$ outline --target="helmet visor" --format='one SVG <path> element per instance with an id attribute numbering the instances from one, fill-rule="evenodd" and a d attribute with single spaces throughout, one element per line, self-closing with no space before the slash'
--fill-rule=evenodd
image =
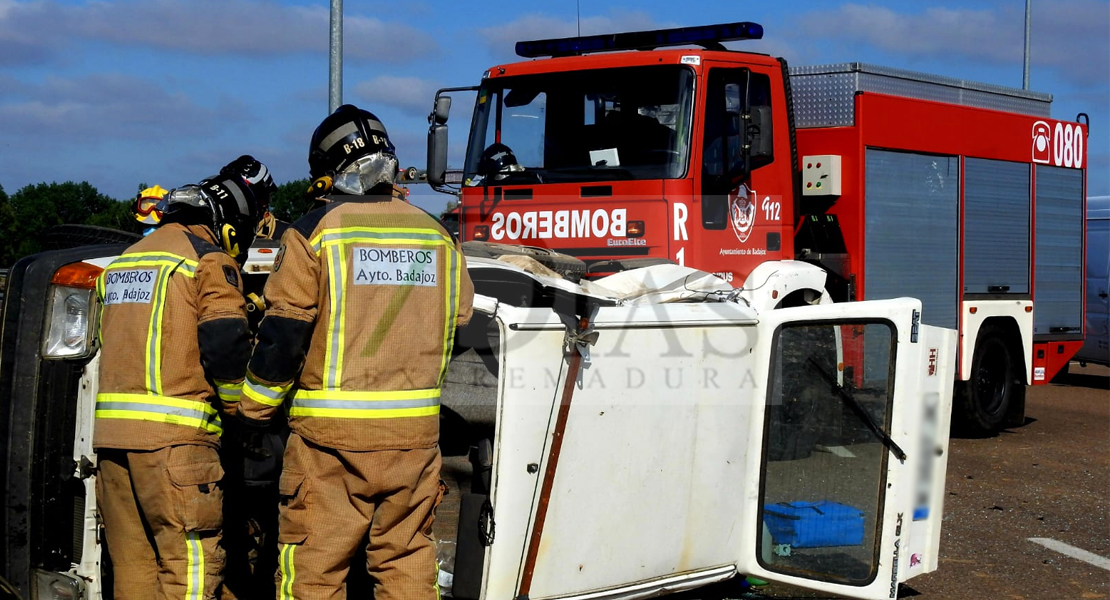
<path id="1" fill-rule="evenodd" d="M 145 196 L 138 199 L 135 206 L 135 217 L 141 223 L 148 225 L 158 225 L 162 218 L 162 211 L 157 208 L 162 199 L 154 196 Z"/>
<path id="2" fill-rule="evenodd" d="M 200 186 L 194 185 L 187 185 L 169 191 L 164 198 L 165 205 L 179 204 L 184 206 L 199 207 L 210 207 L 209 199 Z"/>
<path id="3" fill-rule="evenodd" d="M 347 194 L 358 195 L 365 194 L 377 185 L 384 183 L 393 183 L 396 177 L 398 161 L 393 155 L 383 152 L 378 152 L 358 159 L 335 177 L 333 187 Z"/>

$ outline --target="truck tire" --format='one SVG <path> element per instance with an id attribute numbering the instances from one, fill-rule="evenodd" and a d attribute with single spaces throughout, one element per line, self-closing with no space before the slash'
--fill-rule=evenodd
<path id="1" fill-rule="evenodd" d="M 510 255 L 528 256 L 572 282 L 578 283 L 586 272 L 586 264 L 578 258 L 543 248 L 527 246 L 521 246 L 475 241 L 462 242 L 463 252 L 465 256 L 496 259 L 501 256 Z"/>
<path id="2" fill-rule="evenodd" d="M 1010 346 L 1006 342 L 1005 332 L 993 327 L 985 327 L 980 333 L 973 356 L 970 379 L 965 382 L 957 382 L 957 405 L 959 420 L 955 425 L 964 433 L 972 435 L 989 435 L 999 431 L 1006 425 L 1012 402 L 1024 396 L 1024 387 L 1017 377 L 1018 366 Z"/>

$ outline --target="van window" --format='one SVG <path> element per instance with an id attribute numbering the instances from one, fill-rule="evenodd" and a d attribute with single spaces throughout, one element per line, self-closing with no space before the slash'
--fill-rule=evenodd
<path id="1" fill-rule="evenodd" d="M 759 508 L 763 523 L 756 546 L 761 565 L 772 571 L 812 579 L 863 586 L 873 580 L 877 571 L 885 476 L 889 448 L 868 425 L 864 412 L 876 426 L 889 433 L 894 377 L 894 329 L 887 323 L 852 324 L 792 324 L 781 328 L 776 337 L 766 409 L 762 485 Z"/>

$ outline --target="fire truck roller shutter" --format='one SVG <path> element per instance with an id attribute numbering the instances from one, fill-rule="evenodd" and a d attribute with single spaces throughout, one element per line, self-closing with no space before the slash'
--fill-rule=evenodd
<path id="1" fill-rule="evenodd" d="M 914 296 L 922 301 L 922 323 L 952 329 L 958 328 L 958 276 L 959 158 L 871 149 L 866 150 L 866 204 L 864 284 L 865 301 Z M 875 340 L 866 339 L 865 343 L 870 352 L 864 358 L 864 380 L 868 381 L 882 376 L 888 358 L 876 349 L 883 347 Z"/>
<path id="2" fill-rule="evenodd" d="M 1035 336 L 1062 332 L 1079 333 L 1083 317 L 1083 310 L 1081 294 L 1083 274 L 1082 269 L 1082 246 L 1075 242 L 1083 236 L 1083 171 L 1042 165 L 1036 167 L 1035 271 L 1033 327 Z"/>
<path id="3" fill-rule="evenodd" d="M 952 329 L 958 327 L 958 273 L 959 161 L 957 157 L 936 156 L 872 149 L 866 151 L 866 218 L 864 281 L 866 300 L 887 299 L 906 296 L 919 298 L 923 304 L 922 323 Z"/>
<path id="4" fill-rule="evenodd" d="M 964 294 L 1028 294 L 1030 290 L 1030 220 L 1031 206 L 1030 169 L 1028 164 L 967 157 L 965 161 L 964 188 Z"/>

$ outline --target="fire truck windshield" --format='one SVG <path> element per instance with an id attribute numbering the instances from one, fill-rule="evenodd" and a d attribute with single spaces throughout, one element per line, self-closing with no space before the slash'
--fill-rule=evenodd
<path id="1" fill-rule="evenodd" d="M 654 65 L 486 79 L 479 92 L 471 133 L 464 178 L 465 185 L 520 184 L 678 178 L 685 176 L 689 154 L 694 74 L 690 68 L 677 65 Z"/>

